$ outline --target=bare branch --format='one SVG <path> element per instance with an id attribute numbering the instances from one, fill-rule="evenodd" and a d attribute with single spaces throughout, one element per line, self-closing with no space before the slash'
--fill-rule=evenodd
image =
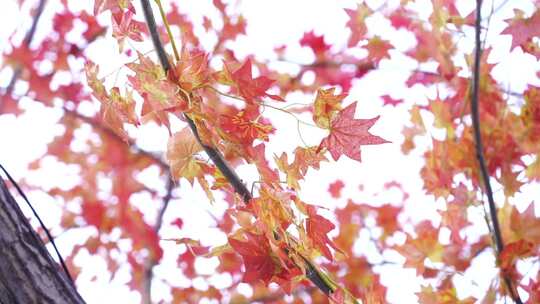
<path id="1" fill-rule="evenodd" d="M 147 265 L 145 265 L 143 281 L 142 304 L 151 304 L 151 289 L 153 278 L 153 271 L 154 267 L 158 264 L 158 261 L 154 259 L 147 261 Z M 163 223 L 163 218 L 172 197 L 172 192 L 174 188 L 174 183 L 171 175 L 169 174 L 167 177 L 167 186 L 166 193 L 163 199 L 162 205 L 158 212 L 154 226 L 154 232 L 158 235 Z"/>
<path id="2" fill-rule="evenodd" d="M 488 200 L 489 214 L 492 225 L 492 231 L 496 246 L 497 257 L 501 253 L 504 248 L 504 244 L 497 215 L 497 212 L 486 164 L 485 158 L 483 154 L 483 144 L 481 134 L 480 122 L 478 105 L 479 103 L 479 98 L 480 64 L 482 51 L 480 34 L 481 30 L 481 12 L 482 0 L 476 0 L 476 7 L 475 34 L 475 48 L 472 85 L 471 108 L 472 121 L 474 133 L 474 137 L 476 153 L 476 157 L 478 161 L 482 180 Z M 509 276 L 503 275 L 503 278 L 511 297 L 515 303 L 521 304 L 522 302 Z"/>
<path id="3" fill-rule="evenodd" d="M 37 28 L 37 25 L 44 9 L 47 0 L 40 0 L 38 5 L 36 11 L 31 27 L 27 33 L 24 39 L 23 43 L 28 47 L 34 36 L 35 32 Z M 9 83 L 5 90 L 5 95 L 8 96 L 10 95 L 19 77 L 22 72 L 22 67 L 17 67 L 13 72 L 12 78 L 11 78 Z"/>
<path id="4" fill-rule="evenodd" d="M 101 123 L 94 118 L 84 115 L 76 111 L 63 107 L 65 114 L 71 116 L 91 125 L 94 128 L 108 135 L 114 139 L 125 143 L 127 142 L 119 136 L 111 129 Z M 134 152 L 135 153 L 148 158 L 152 160 L 164 170 L 168 170 L 169 166 L 160 156 L 153 153 L 145 150 L 137 146 L 134 141 L 130 140 L 127 143 Z"/>

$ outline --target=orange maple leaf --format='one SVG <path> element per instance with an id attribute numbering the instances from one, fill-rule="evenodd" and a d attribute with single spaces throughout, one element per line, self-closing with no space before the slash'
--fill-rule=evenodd
<path id="1" fill-rule="evenodd" d="M 388 41 L 384 40 L 377 36 L 375 36 L 369 40 L 367 45 L 365 47 L 368 51 L 369 52 L 368 59 L 372 60 L 377 63 L 384 58 L 390 58 L 388 51 L 393 48 L 392 43 L 391 45 Z"/>
<path id="2" fill-rule="evenodd" d="M 500 262 L 500 266 L 503 272 L 510 273 L 514 272 L 514 265 L 518 259 L 533 256 L 535 253 L 535 246 L 534 244 L 523 239 L 507 244 L 501 252 L 499 258 Z"/>
<path id="3" fill-rule="evenodd" d="M 183 177 L 185 177 L 191 183 L 193 183 L 195 177 L 198 177 L 202 172 L 202 168 L 198 161 L 194 158 L 194 154 L 202 150 L 202 148 L 187 126 L 186 127 L 179 132 L 176 132 L 173 136 L 169 138 L 166 155 L 167 160 L 169 163 L 172 176 L 177 179 Z"/>
<path id="4" fill-rule="evenodd" d="M 332 120 L 341 109 L 341 104 L 343 100 L 348 94 L 342 94 L 334 95 L 335 88 L 331 88 L 329 89 L 318 89 L 316 97 L 313 106 L 313 119 L 316 125 L 323 128 L 329 128 L 330 124 Z"/>
<path id="5" fill-rule="evenodd" d="M 267 94 L 266 92 L 272 85 L 275 81 L 268 78 L 264 76 L 260 76 L 254 79 L 252 77 L 252 72 L 251 61 L 249 58 L 241 67 L 231 74 L 231 78 L 236 85 L 239 93 L 248 103 L 252 103 L 256 98 L 267 96 L 273 99 L 280 101 L 285 101 L 280 97 L 275 95 Z"/>

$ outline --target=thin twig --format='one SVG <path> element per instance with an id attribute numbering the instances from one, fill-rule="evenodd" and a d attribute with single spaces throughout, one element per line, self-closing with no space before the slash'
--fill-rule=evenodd
<path id="1" fill-rule="evenodd" d="M 42 14 L 47 0 L 40 0 L 38 5 L 36 11 L 31 27 L 25 36 L 23 43 L 28 48 L 35 34 L 37 27 L 38 22 Z M 5 90 L 5 96 L 9 96 L 11 93 L 16 83 L 22 72 L 22 67 L 18 67 L 14 69 L 13 74 Z"/>
<path id="2" fill-rule="evenodd" d="M 482 51 L 480 34 L 481 30 L 481 12 L 482 0 L 476 0 L 476 7 L 475 34 L 475 48 L 472 86 L 471 111 L 474 134 L 476 157 L 478 161 L 482 180 L 488 200 L 489 212 L 493 230 L 493 236 L 495 240 L 497 257 L 501 253 L 504 248 L 504 244 L 497 215 L 496 207 L 490 182 L 485 159 L 483 153 L 483 144 L 481 134 L 480 122 L 478 105 L 479 103 L 479 92 L 480 64 Z M 503 274 L 503 278 L 509 293 L 515 303 L 521 304 L 522 302 L 516 289 L 514 289 L 513 284 L 510 278 Z"/>
<path id="3" fill-rule="evenodd" d="M 192 132 L 196 138 L 215 165 L 229 182 L 235 190 L 243 199 L 248 204 L 252 197 L 250 192 L 245 185 L 224 159 L 221 153 L 216 149 L 203 143 L 200 137 L 194 122 L 189 116 L 185 115 L 184 116 Z M 163 68 L 168 75 L 171 66 L 160 38 L 157 29 L 151 6 L 149 0 L 141 0 L 141 3 L 148 29 L 150 33 L 157 54 Z M 330 295 L 335 289 L 327 283 L 315 267 L 312 262 L 304 258 L 306 265 L 305 274 L 311 282 L 321 290 L 325 295 Z"/>
<path id="4" fill-rule="evenodd" d="M 174 183 L 171 175 L 169 174 L 167 177 L 166 195 L 163 198 L 163 202 L 161 207 L 158 212 L 154 226 L 154 231 L 158 236 L 163 223 L 163 218 L 166 211 L 172 198 L 172 192 L 174 188 Z M 153 278 L 153 271 L 154 267 L 158 264 L 158 260 L 152 259 L 147 262 L 144 270 L 142 299 L 142 303 L 147 304 L 151 304 L 151 289 Z"/>
<path id="5" fill-rule="evenodd" d="M 91 125 L 91 126 L 108 135 L 118 141 L 126 143 L 126 141 L 119 136 L 111 129 L 101 123 L 94 118 L 84 115 L 76 111 L 63 107 L 64 114 L 71 116 Z M 130 140 L 127 143 L 132 150 L 137 154 L 151 159 L 164 170 L 168 170 L 169 166 L 160 156 L 153 153 L 149 151 L 143 149 L 137 146 L 134 141 Z"/>

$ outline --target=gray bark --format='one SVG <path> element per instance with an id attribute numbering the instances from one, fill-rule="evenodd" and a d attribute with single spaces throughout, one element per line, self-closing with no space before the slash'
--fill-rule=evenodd
<path id="1" fill-rule="evenodd" d="M 78 293 L 74 285 L 50 255 L 41 239 L 32 228 L 3 181 L 0 177 L 0 304 L 65 303 L 85 303 Z"/>

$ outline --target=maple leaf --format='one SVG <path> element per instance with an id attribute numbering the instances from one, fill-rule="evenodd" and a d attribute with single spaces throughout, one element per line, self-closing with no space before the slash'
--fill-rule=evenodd
<path id="1" fill-rule="evenodd" d="M 275 183 L 279 180 L 279 176 L 278 172 L 269 166 L 268 162 L 265 157 L 265 145 L 262 143 L 254 147 L 248 147 L 247 152 L 252 161 L 256 166 L 258 171 L 261 176 L 263 181 L 270 183 Z"/>
<path id="2" fill-rule="evenodd" d="M 135 12 L 128 10 L 121 15 L 120 22 L 118 22 L 118 19 L 112 14 L 113 35 L 117 40 L 119 44 L 119 49 L 122 53 L 124 45 L 124 40 L 127 38 L 140 42 L 144 40 L 142 34 L 146 28 L 144 23 L 132 19 Z"/>
<path id="3" fill-rule="evenodd" d="M 391 235 L 398 230 L 399 226 L 398 217 L 402 210 L 402 206 L 394 206 L 390 204 L 385 204 L 379 207 L 372 207 L 373 210 L 377 211 L 377 224 L 382 228 L 384 233 L 383 236 L 384 237 Z"/>
<path id="4" fill-rule="evenodd" d="M 412 23 L 412 19 L 407 15 L 407 11 L 402 7 L 400 7 L 392 12 L 389 18 L 391 25 L 397 29 L 404 28 L 408 29 Z"/>
<path id="5" fill-rule="evenodd" d="M 295 157 L 293 162 L 289 165 L 287 153 L 282 153 L 281 157 L 274 156 L 274 158 L 279 170 L 286 174 L 287 185 L 292 189 L 299 190 L 300 188 L 298 181 L 303 179 L 309 168 L 319 169 L 319 162 L 327 160 L 322 153 L 316 152 L 317 147 L 299 147 L 294 150 Z"/>
<path id="6" fill-rule="evenodd" d="M 83 37 L 88 41 L 90 41 L 94 39 L 105 32 L 106 28 L 98 23 L 96 18 L 85 11 L 81 11 L 80 19 L 86 24 L 86 29 L 83 34 Z"/>
<path id="7" fill-rule="evenodd" d="M 122 97 L 120 94 L 119 89 L 115 87 L 111 89 L 110 100 L 108 103 L 102 103 L 101 112 L 105 122 L 109 125 L 113 126 L 113 130 L 117 131 L 117 132 L 123 129 L 122 123 L 127 123 L 135 125 L 139 125 L 139 121 L 137 116 L 135 112 L 135 102 L 130 91 L 126 91 L 126 97 Z M 121 125 L 117 125 L 119 121 Z"/>
<path id="8" fill-rule="evenodd" d="M 500 266 L 503 272 L 510 273 L 514 271 L 514 267 L 517 260 L 521 258 L 529 257 L 535 254 L 534 248 L 535 246 L 534 244 L 522 239 L 518 241 L 510 243 L 505 245 L 499 256 Z"/>
<path id="9" fill-rule="evenodd" d="M 536 244 L 540 243 L 540 219 L 535 214 L 534 207 L 534 203 L 530 203 L 528 207 L 520 214 L 514 206 L 511 212 L 509 225 L 516 240 L 523 239 L 527 241 L 532 242 Z"/>
<path id="10" fill-rule="evenodd" d="M 328 238 L 327 234 L 335 228 L 335 226 L 332 222 L 316 213 L 315 208 L 312 207 L 307 209 L 309 217 L 306 220 L 306 231 L 308 236 L 313 243 L 314 247 L 318 249 L 328 260 L 333 260 L 332 255 L 330 251 L 329 246 L 337 251 L 342 252 L 335 244 L 333 241 Z"/>
<path id="11" fill-rule="evenodd" d="M 88 224 L 94 226 L 100 230 L 100 231 L 104 231 L 102 225 L 106 220 L 106 207 L 103 202 L 97 201 L 84 200 L 82 204 L 82 212 L 81 214 L 85 220 Z"/>
<path id="12" fill-rule="evenodd" d="M 97 78 L 98 66 L 91 65 L 87 65 L 86 70 L 88 82 L 93 91 L 93 95 L 101 102 L 100 111 L 103 122 L 122 138 L 127 141 L 129 140 L 128 134 L 123 127 L 123 123 L 129 123 L 134 125 L 138 125 L 139 121 L 135 111 L 135 102 L 130 92 L 126 90 L 126 97 L 122 97 L 120 93 L 119 88 L 115 87 L 111 89 L 110 95 L 108 95 L 102 83 Z"/>
<path id="13" fill-rule="evenodd" d="M 170 26 L 178 26 L 182 35 L 182 42 L 191 44 L 195 46 L 200 45 L 199 39 L 197 37 L 194 32 L 193 24 L 191 21 L 189 16 L 180 12 L 178 3 L 173 1 L 171 4 L 171 10 L 167 13 L 166 18 Z"/>
<path id="14" fill-rule="evenodd" d="M 167 147 L 166 158 L 169 164 L 172 176 L 176 179 L 183 177 L 185 178 L 193 184 L 194 178 L 200 176 L 202 173 L 202 169 L 200 164 L 196 158 L 194 158 L 194 154 L 202 150 L 202 148 L 187 126 L 179 132 L 176 132 L 169 140 Z"/>
<path id="15" fill-rule="evenodd" d="M 168 80 L 161 66 L 155 63 L 149 58 L 138 53 L 138 63 L 130 63 L 125 66 L 135 72 L 135 75 L 129 75 L 127 78 L 133 87 L 143 98 L 142 117 L 142 121 L 145 122 L 152 120 L 156 121 L 159 125 L 163 124 L 169 128 L 169 121 L 166 111 L 175 110 L 185 110 L 187 107 L 187 101 L 182 98 L 178 92 L 178 86 L 174 83 Z"/>
<path id="16" fill-rule="evenodd" d="M 282 229 L 285 230 L 291 225 L 293 212 L 289 206 L 290 194 L 285 191 L 275 191 L 269 187 L 263 186 L 259 191 L 259 196 L 251 201 L 250 208 L 259 220 L 261 230 L 268 235 L 272 235 L 277 226 Z"/>
<path id="17" fill-rule="evenodd" d="M 535 161 L 530 164 L 526 169 L 526 176 L 531 180 L 540 180 L 540 152 L 536 157 Z"/>
<path id="18" fill-rule="evenodd" d="M 202 51 L 198 50 L 188 50 L 185 46 L 182 50 L 180 60 L 176 64 L 175 69 L 176 75 L 178 75 L 177 81 L 182 88 L 188 92 L 201 87 L 208 83 L 210 75 L 209 76 L 208 55 Z"/>
<path id="19" fill-rule="evenodd" d="M 286 174 L 286 179 L 288 187 L 293 188 L 291 189 L 299 190 L 300 186 L 298 182 L 302 177 L 300 173 L 299 168 L 293 164 L 289 164 L 287 155 L 284 151 L 280 157 L 274 156 L 274 159 L 278 167 L 278 169 Z"/>
<path id="20" fill-rule="evenodd" d="M 51 104 L 56 95 L 56 91 L 52 90 L 50 84 L 55 74 L 47 74 L 42 76 L 36 73 L 31 73 L 29 79 L 29 83 L 31 94 L 28 94 L 31 96 L 43 103 L 53 105 Z"/>
<path id="21" fill-rule="evenodd" d="M 329 185 L 328 191 L 332 197 L 337 199 L 341 197 L 341 191 L 344 187 L 345 185 L 340 179 L 337 180 Z"/>
<path id="22" fill-rule="evenodd" d="M 243 16 L 240 15 L 235 22 L 232 22 L 231 18 L 225 18 L 225 22 L 221 32 L 220 38 L 222 41 L 231 40 L 235 40 L 238 35 L 247 33 L 246 32 L 246 22 Z"/>
<path id="23" fill-rule="evenodd" d="M 300 41 L 300 45 L 302 46 L 311 48 L 312 50 L 316 56 L 320 56 L 330 49 L 330 45 L 326 44 L 324 40 L 324 36 L 323 35 L 319 36 L 314 33 L 314 31 L 310 31 L 305 33 Z"/>
<path id="24" fill-rule="evenodd" d="M 233 115 L 221 115 L 218 120 L 221 130 L 227 133 L 232 141 L 244 144 L 251 144 L 256 138 L 267 142 L 269 138 L 268 136 L 275 131 L 272 125 L 263 119 L 260 118 L 258 108 L 253 107 L 249 107 L 245 110 L 240 111 Z"/>
<path id="25" fill-rule="evenodd" d="M 357 45 L 359 41 L 363 39 L 365 34 L 367 33 L 367 28 L 365 24 L 365 19 L 373 12 L 365 3 L 357 4 L 356 9 L 344 9 L 349 18 L 349 20 L 346 25 L 351 31 L 351 35 L 348 41 L 348 47 L 352 47 Z"/>
<path id="26" fill-rule="evenodd" d="M 395 107 L 403 102 L 403 99 L 394 99 L 388 95 L 383 95 L 381 97 L 385 106 L 387 105 L 391 105 Z"/>
<path id="27" fill-rule="evenodd" d="M 3 61 L 4 61 L 3 65 L 9 65 L 15 69 L 19 68 L 32 69 L 32 63 L 41 58 L 36 58 L 36 53 L 30 50 L 26 44 L 24 44 L 15 48 L 8 54 L 3 55 Z"/>
<path id="28" fill-rule="evenodd" d="M 421 71 L 414 71 L 405 83 L 409 88 L 414 86 L 415 84 L 430 85 L 441 81 L 441 77 L 432 73 L 428 73 Z"/>
<path id="29" fill-rule="evenodd" d="M 123 10 L 128 9 L 134 13 L 135 11 L 133 6 L 131 3 L 132 0 L 94 0 L 94 8 L 93 12 L 95 16 L 107 10 L 110 10 L 114 16 L 115 15 L 121 13 Z"/>
<path id="30" fill-rule="evenodd" d="M 316 146 L 310 147 L 299 147 L 295 149 L 294 153 L 295 155 L 294 166 L 298 167 L 299 171 L 302 176 L 306 174 L 309 168 L 313 168 L 317 170 L 319 169 L 320 162 L 324 161 L 328 161 L 324 154 L 319 152 Z"/>
<path id="31" fill-rule="evenodd" d="M 75 18 L 75 16 L 72 12 L 66 11 L 64 11 L 64 12 L 56 14 L 53 19 L 53 30 L 62 36 L 69 32 L 73 27 L 73 22 Z"/>
<path id="32" fill-rule="evenodd" d="M 513 18 L 505 20 L 510 25 L 500 34 L 507 34 L 512 36 L 512 44 L 511 49 L 513 49 L 517 46 L 523 46 L 530 38 L 540 36 L 540 10 L 536 10 L 533 15 L 528 18 L 523 18 L 523 12 L 519 11 L 515 11 L 515 14 Z"/>
<path id="33" fill-rule="evenodd" d="M 272 85 L 275 81 L 272 80 L 264 76 L 260 76 L 254 79 L 252 77 L 252 66 L 251 61 L 249 58 L 241 67 L 231 74 L 231 79 L 235 83 L 239 93 L 248 103 L 253 103 L 257 98 L 267 96 L 271 98 L 280 101 L 284 101 L 281 97 L 274 95 L 267 94 L 266 92 Z"/>
<path id="34" fill-rule="evenodd" d="M 472 304 L 476 302 L 476 301 L 473 297 L 469 297 L 465 299 L 458 298 L 456 289 L 452 286 L 446 287 L 442 290 L 434 290 L 432 286 L 422 286 L 420 292 L 416 293 L 419 299 L 419 303 L 426 304 L 453 304 L 457 303 L 462 304 Z"/>
<path id="35" fill-rule="evenodd" d="M 418 274 L 423 274 L 425 270 L 424 262 L 427 257 L 433 262 L 441 262 L 443 255 L 443 247 L 438 240 L 439 229 L 434 227 L 429 221 L 423 221 L 416 226 L 415 230 L 417 234 L 417 238 L 412 238 L 408 235 L 406 242 L 402 245 L 394 247 L 396 251 L 406 258 L 404 266 L 407 267 L 411 267 L 415 268 Z"/>
<path id="36" fill-rule="evenodd" d="M 313 107 L 313 119 L 316 125 L 322 128 L 329 128 L 330 124 L 332 120 L 341 109 L 341 104 L 344 98 L 346 98 L 347 94 L 334 95 L 335 88 L 331 88 L 329 89 L 319 89 L 316 96 Z"/>
<path id="37" fill-rule="evenodd" d="M 267 284 L 269 283 L 273 276 L 276 268 L 275 262 L 271 255 L 270 246 L 267 239 L 264 235 L 260 235 L 249 232 L 246 232 L 245 235 L 247 240 L 243 242 L 230 237 L 228 239 L 230 245 L 237 253 L 241 255 L 245 266 L 245 270 L 243 278 L 243 282 L 249 283 L 253 283 L 260 280 Z"/>
<path id="38" fill-rule="evenodd" d="M 354 117 L 356 106 L 356 101 L 338 113 L 331 123 L 329 135 L 320 142 L 319 149 L 324 147 L 328 149 L 332 155 L 333 159 L 337 161 L 341 155 L 345 155 L 352 159 L 361 161 L 361 156 L 360 145 L 371 145 L 387 143 L 389 142 L 380 137 L 370 134 L 368 131 L 379 118 L 379 116 L 369 119 L 354 119 Z"/>
<path id="39" fill-rule="evenodd" d="M 369 40 L 367 45 L 365 47 L 368 51 L 368 59 L 373 60 L 376 64 L 384 58 L 390 58 L 388 51 L 394 47 L 388 42 L 389 41 L 384 40 L 377 36 L 375 36 Z"/>
<path id="40" fill-rule="evenodd" d="M 540 280 L 537 279 L 536 281 L 532 280 L 530 280 L 528 285 L 526 286 L 522 285 L 524 290 L 528 293 L 529 297 L 528 302 L 531 303 L 540 303 Z"/>
<path id="41" fill-rule="evenodd" d="M 175 218 L 177 219 L 173 220 L 170 224 L 179 228 L 180 229 L 182 229 L 183 225 L 184 224 L 182 219 L 180 218 Z"/>

